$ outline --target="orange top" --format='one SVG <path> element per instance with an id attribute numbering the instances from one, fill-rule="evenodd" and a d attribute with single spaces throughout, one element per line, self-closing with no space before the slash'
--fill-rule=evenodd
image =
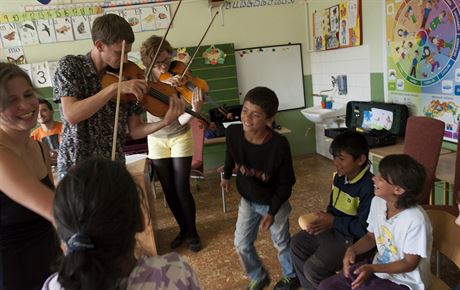
<path id="1" fill-rule="evenodd" d="M 56 135 L 60 136 L 58 137 L 59 144 L 61 141 L 61 137 L 60 135 L 62 130 L 62 123 L 60 122 L 55 122 L 55 124 L 54 128 L 48 131 L 44 131 L 41 127 L 39 127 L 33 131 L 32 130 L 31 136 L 33 139 L 41 142 L 43 138 L 49 136 Z"/>

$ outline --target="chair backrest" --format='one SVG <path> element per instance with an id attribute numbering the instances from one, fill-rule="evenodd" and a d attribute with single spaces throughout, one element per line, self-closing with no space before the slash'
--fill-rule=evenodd
<path id="1" fill-rule="evenodd" d="M 460 140 L 458 140 L 457 143 L 456 162 L 455 168 L 454 185 L 454 206 L 456 202 L 460 202 Z M 459 125 L 458 132 L 459 134 L 460 132 L 460 127 Z"/>
<path id="2" fill-rule="evenodd" d="M 203 160 L 204 138 L 204 128 L 200 122 L 196 119 L 192 118 L 189 124 L 191 126 L 194 143 L 194 151 L 192 160 L 192 173 L 194 172 L 193 171 L 197 171 L 201 172 L 202 175 L 203 173 Z"/>
<path id="3" fill-rule="evenodd" d="M 429 204 L 429 200 L 430 194 L 434 181 L 436 169 L 439 158 L 444 131 L 444 122 L 432 118 L 417 116 L 412 116 L 408 118 L 405 134 L 404 143 L 404 153 L 409 155 L 421 164 L 425 169 L 427 177 L 420 197 L 420 204 Z"/>
<path id="4" fill-rule="evenodd" d="M 441 210 L 426 210 L 431 222 L 433 231 L 433 249 L 438 250 L 442 253 L 460 268 L 460 226 L 455 224 L 455 217 L 451 214 L 445 211 Z"/>

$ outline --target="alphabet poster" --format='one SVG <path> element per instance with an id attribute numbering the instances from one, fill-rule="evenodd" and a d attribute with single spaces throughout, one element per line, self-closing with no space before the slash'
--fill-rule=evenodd
<path id="1" fill-rule="evenodd" d="M 444 139 L 448 141 L 457 142 L 458 138 L 460 95 L 460 64 L 458 59 L 460 44 L 460 16 L 459 12 L 460 0 L 386 0 L 387 50 L 387 68 L 389 101 L 407 104 L 413 115 L 421 115 L 439 119 L 445 123 Z"/>

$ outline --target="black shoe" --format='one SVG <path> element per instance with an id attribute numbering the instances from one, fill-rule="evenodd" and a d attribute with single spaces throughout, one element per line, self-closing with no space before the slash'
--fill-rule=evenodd
<path id="1" fill-rule="evenodd" d="M 246 288 L 246 290 L 261 290 L 268 286 L 270 283 L 271 282 L 269 276 L 267 275 L 261 280 L 252 280 Z"/>
<path id="2" fill-rule="evenodd" d="M 185 235 L 179 234 L 170 244 L 170 248 L 173 249 L 175 249 L 182 245 L 183 243 L 187 238 Z"/>
<path id="3" fill-rule="evenodd" d="M 300 287 L 300 283 L 298 278 L 296 277 L 283 277 L 282 279 L 278 281 L 273 289 L 276 290 L 292 290 L 297 289 Z"/>
<path id="4" fill-rule="evenodd" d="M 202 249 L 202 245 L 199 237 L 193 237 L 195 238 L 191 238 L 189 242 L 189 248 L 191 251 L 196 252 L 200 251 Z"/>

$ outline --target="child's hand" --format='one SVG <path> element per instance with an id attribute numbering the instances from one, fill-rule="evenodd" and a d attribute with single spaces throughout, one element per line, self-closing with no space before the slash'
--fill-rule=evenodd
<path id="1" fill-rule="evenodd" d="M 228 193 L 230 186 L 230 184 L 228 179 L 221 178 L 223 179 L 221 179 L 221 183 L 220 185 L 226 193 L 227 191 Z"/>
<path id="2" fill-rule="evenodd" d="M 362 285 L 370 275 L 372 275 L 374 272 L 371 264 L 365 264 L 361 266 L 352 273 L 358 276 L 353 280 L 351 284 L 352 290 L 356 289 Z"/>
<path id="3" fill-rule="evenodd" d="M 318 217 L 315 221 L 311 222 L 309 227 L 307 231 L 309 234 L 316 235 L 326 230 L 331 228 L 334 218 L 334 216 L 328 213 L 321 211 L 316 213 L 317 217 Z"/>
<path id="4" fill-rule="evenodd" d="M 346 278 L 350 278 L 350 274 L 349 271 L 352 264 L 354 264 L 356 255 L 354 251 L 350 246 L 346 251 L 343 260 L 343 273 Z"/>
<path id="5" fill-rule="evenodd" d="M 274 218 L 272 214 L 266 214 L 262 219 L 260 224 L 259 229 L 264 230 L 268 230 L 273 223 L 274 222 Z"/>

